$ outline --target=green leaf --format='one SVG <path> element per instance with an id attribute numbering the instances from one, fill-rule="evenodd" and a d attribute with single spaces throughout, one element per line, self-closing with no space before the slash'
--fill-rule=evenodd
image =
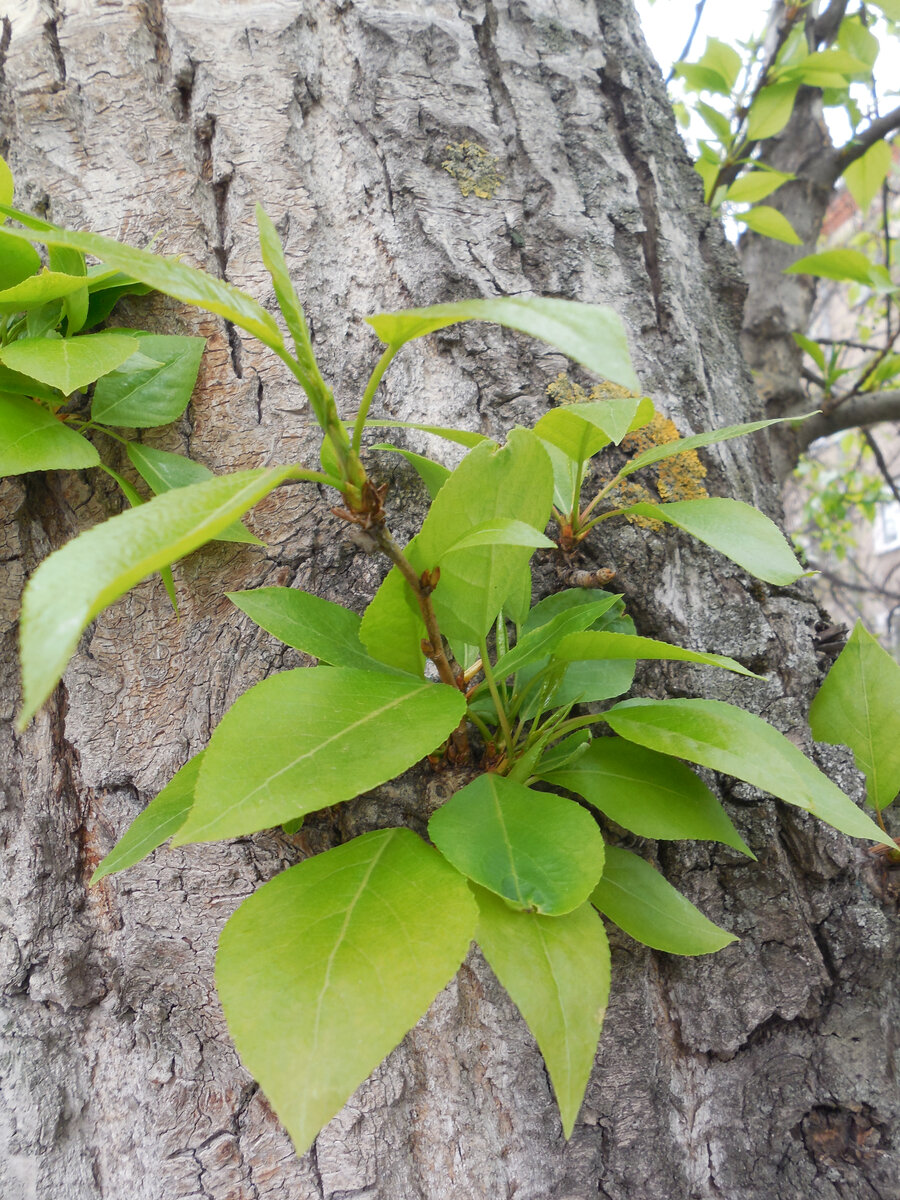
<path id="1" fill-rule="evenodd" d="M 603 841 L 594 818 L 578 804 L 552 793 L 538 792 L 491 772 L 480 776 L 456 793 L 432 815 L 428 827 L 429 837 L 451 864 L 473 881 L 502 897 L 515 908 L 557 916 L 571 911 L 586 902 L 603 870 L 604 852 Z"/>
<path id="2" fill-rule="evenodd" d="M 366 834 L 287 870 L 257 890 L 233 915 L 221 935 L 216 964 L 216 983 L 230 1032 L 244 1064 L 259 1082 L 300 1154 L 306 1151 L 320 1130 L 424 1013 L 464 959 L 477 924 L 477 907 L 462 877 L 407 829 L 389 829 Z"/>
<path id="3" fill-rule="evenodd" d="M 167 424 L 177 419 L 186 408 L 196 381 L 205 344 L 205 338 L 184 336 L 143 334 L 139 339 L 139 352 L 155 361 L 155 365 L 146 369 L 130 370 L 127 360 L 115 371 L 98 380 L 93 399 L 91 413 L 93 420 L 109 425 L 133 428 L 148 428 Z"/>
<path id="4" fill-rule="evenodd" d="M 0 288 L 6 290 L 21 283 L 42 269 L 40 257 L 31 245 L 21 241 L 14 236 L 9 236 L 5 226 L 0 232 Z"/>
<path id="5" fill-rule="evenodd" d="M 802 421 L 813 414 L 802 415 L 765 420 L 724 427 L 699 434 L 652 446 L 646 451 L 636 456 L 619 473 L 625 476 L 672 456 L 747 435 L 772 425 L 789 421 Z"/>
<path id="6" fill-rule="evenodd" d="M 261 204 L 257 203 L 255 212 L 263 261 L 272 279 L 277 301 L 294 343 L 298 362 L 310 379 L 309 383 L 322 382 L 313 353 L 307 324 L 302 306 L 290 278 L 280 238 L 273 223 L 266 213 Z"/>
<path id="7" fill-rule="evenodd" d="M 826 374 L 827 370 L 824 352 L 820 344 L 801 334 L 794 332 L 792 336 L 796 344 L 808 354 L 822 373 Z"/>
<path id="8" fill-rule="evenodd" d="M 365 428 L 397 428 L 412 429 L 431 434 L 460 445 L 471 448 L 491 440 L 484 435 L 469 431 L 412 422 L 378 419 L 365 421 Z"/>
<path id="9" fill-rule="evenodd" d="M 435 498 L 420 531 L 407 548 L 407 556 L 419 572 L 441 566 L 440 581 L 432 597 L 441 631 L 451 640 L 477 645 L 488 633 L 508 593 L 512 577 L 532 558 L 533 546 L 477 545 L 450 553 L 455 544 L 486 523 L 509 518 L 541 530 L 549 519 L 553 485 L 551 465 L 539 439 L 527 430 L 512 429 L 506 447 L 499 449 L 491 442 L 482 443 L 468 454 Z M 365 629 L 363 637 L 372 648 Z"/>
<path id="10" fill-rule="evenodd" d="M 727 116 L 710 105 L 698 100 L 694 106 L 695 110 L 724 146 L 730 145 L 732 138 L 731 124 Z"/>
<path id="11" fill-rule="evenodd" d="M 746 203 L 755 204 L 764 199 L 777 190 L 786 182 L 794 178 L 793 174 L 772 170 L 754 170 L 741 175 L 726 191 L 725 200 L 734 203 Z"/>
<path id="12" fill-rule="evenodd" d="M 419 677 L 423 676 L 425 659 L 420 644 L 428 633 L 414 595 L 397 567 L 392 567 L 364 612 L 360 627 L 360 637 L 371 657 L 385 664 Z M 407 555 L 412 544 L 406 546 Z"/>
<path id="13" fill-rule="evenodd" d="M 747 137 L 751 141 L 767 139 L 775 136 L 785 127 L 791 116 L 799 84 L 792 82 L 783 82 L 764 87 L 759 93 L 752 105 L 748 116 Z"/>
<path id="14" fill-rule="evenodd" d="M 805 574 L 781 532 L 771 520 L 751 506 L 730 498 L 705 498 L 659 505 L 642 502 L 623 511 L 667 522 L 683 530 L 728 557 L 755 577 L 779 586 L 790 584 Z"/>
<path id="15" fill-rule="evenodd" d="M 723 78 L 728 93 L 734 88 L 742 64 L 740 55 L 733 47 L 714 37 L 708 37 L 705 49 L 697 65 L 717 72 Z"/>
<path id="16" fill-rule="evenodd" d="M 648 748 L 729 774 L 809 812 L 846 834 L 889 844 L 877 826 L 786 737 L 756 715 L 717 700 L 673 699 L 664 701 L 634 700 L 621 702 L 603 714 L 603 719 L 621 736 Z"/>
<path id="17" fill-rule="evenodd" d="M 470 548 L 480 546 L 508 546 L 555 549 L 556 544 L 532 526 L 514 518 L 504 517 L 484 522 L 472 529 L 443 551 L 444 558 Z"/>
<path id="18" fill-rule="evenodd" d="M 282 467 L 265 470 L 242 471 L 167 493 L 86 531 L 45 560 L 31 578 L 24 594 L 20 630 L 24 698 L 18 725 L 24 727 L 58 682 L 85 626 L 108 605 L 140 581 L 210 540 L 296 471 L 293 467 Z"/>
<path id="19" fill-rule="evenodd" d="M 534 427 L 534 431 L 542 440 L 562 452 L 568 459 L 577 464 L 584 463 L 611 442 L 611 438 L 594 422 L 587 420 L 585 415 L 579 412 L 580 405 L 569 405 L 551 409 L 543 415 Z M 571 512 L 571 505 L 566 505 L 564 511 Z"/>
<path id="20" fill-rule="evenodd" d="M 867 213 L 875 197 L 879 192 L 890 171 L 892 162 L 892 149 L 886 141 L 880 140 L 871 146 L 863 155 L 848 166 L 843 173 L 847 187 L 863 214 Z"/>
<path id="21" fill-rule="evenodd" d="M 816 740 L 845 745 L 852 750 L 857 767 L 866 775 L 868 800 L 879 811 L 892 803 L 900 790 L 900 739 L 897 734 L 897 723 L 900 712 L 900 667 L 858 621 L 848 642 L 835 661 L 814 700 L 809 713 L 810 727 Z"/>
<path id="22" fill-rule="evenodd" d="M 8 235 L 57 247 L 66 247 L 93 255 L 109 266 L 126 273 L 155 290 L 222 316 L 251 333 L 272 349 L 283 350 L 283 342 L 276 322 L 256 301 L 235 287 L 175 259 L 137 249 L 100 235 L 59 229 L 19 211 L 0 205 L 0 211 L 27 226 L 25 230 L 3 228 Z"/>
<path id="23" fill-rule="evenodd" d="M 597 374 L 635 391 L 640 387 L 632 366 L 623 324 L 615 311 L 608 307 L 552 298 L 517 296 L 491 299 L 478 299 L 377 315 L 365 318 L 382 341 L 393 347 L 456 323 L 473 319 L 493 322 L 529 335 L 555 347 Z"/>
<path id="24" fill-rule="evenodd" d="M 91 443 L 61 422 L 44 408 L 26 397 L 0 393 L 0 476 L 13 475 L 35 470 L 68 469 L 80 469 L 97 465 L 100 461 L 98 453 Z"/>
<path id="25" fill-rule="evenodd" d="M 633 661 L 585 661 L 571 664 L 565 669 L 561 683 L 553 698 L 554 705 L 563 706 L 570 703 L 599 701 L 623 694 L 631 685 L 635 669 Z M 603 599 L 611 594 L 598 589 L 581 589 L 575 588 L 551 595 L 532 608 L 522 628 L 522 634 L 529 634 L 564 611 Z M 595 628 L 604 629 L 609 628 L 623 632 L 635 632 L 631 619 L 622 615 L 624 607 L 621 597 L 613 596 L 613 604 L 595 623 Z M 549 658 L 538 663 L 519 668 L 517 679 L 518 690 L 523 691 L 530 680 L 549 662 Z M 532 716 L 533 700 L 529 699 L 525 712 Z"/>
<path id="26" fill-rule="evenodd" d="M 259 830 L 354 797 L 401 773 L 443 743 L 465 714 L 465 697 L 453 688 L 380 672 L 339 667 L 289 670 L 266 679 L 249 690 L 228 710 L 211 738 L 197 785 L 193 810 L 177 836 L 176 844 L 234 837 Z"/>
<path id="27" fill-rule="evenodd" d="M 195 784 L 203 756 L 202 751 L 182 766 L 172 779 L 135 819 L 124 834 L 97 867 L 90 881 L 91 887 L 108 875 L 135 865 L 170 838 L 183 824 L 192 806 Z"/>
<path id="28" fill-rule="evenodd" d="M 213 472 L 201 464 L 182 455 L 156 449 L 137 442 L 128 442 L 127 453 L 136 470 L 156 495 L 161 495 L 168 491 L 204 482 L 215 477 Z M 262 541 L 246 528 L 242 522 L 235 521 L 219 533 L 214 540 L 219 541 L 263 545 Z"/>
<path id="29" fill-rule="evenodd" d="M 289 646 L 332 665 L 372 670 L 383 666 L 366 653 L 359 636 L 360 619 L 357 614 L 343 606 L 296 589 L 285 587 L 269 587 L 226 593 L 229 599 L 259 626 Z"/>
<path id="30" fill-rule="evenodd" d="M 821 88 L 839 88 L 850 82 L 866 80 L 872 74 L 869 65 L 846 51 L 840 49 L 832 48 L 811 53 L 779 72 L 779 78 L 783 81 L 787 80 Z"/>
<path id="31" fill-rule="evenodd" d="M 579 794 L 593 806 L 621 826 L 640 836 L 662 840 L 694 839 L 722 842 L 754 858 L 715 796 L 689 768 L 669 757 L 620 738 L 603 737 L 590 742 L 572 762 L 554 769 L 550 756 L 540 764 L 538 773 L 545 781 Z"/>
<path id="32" fill-rule="evenodd" d="M 712 923 L 648 863 L 636 855 L 619 848 L 607 847 L 607 868 L 591 898 L 596 908 L 636 940 L 655 949 L 674 954 L 692 956 L 715 952 L 737 940 L 735 936 Z"/>
<path id="33" fill-rule="evenodd" d="M 583 477 L 580 461 L 572 457 L 551 442 L 542 438 L 542 443 L 551 461 L 554 482 L 553 505 L 565 518 L 572 514 L 580 496 L 579 486 Z"/>
<path id="34" fill-rule="evenodd" d="M 657 660 L 682 661 L 718 667 L 753 678 L 761 678 L 729 657 L 695 651 L 666 643 L 656 639 L 609 631 L 588 631 L 573 633 L 564 637 L 554 651 L 553 657 L 562 662 L 576 662 L 592 660 Z"/>
<path id="35" fill-rule="evenodd" d="M 542 777 L 546 774 L 557 771 L 574 764 L 587 750 L 592 741 L 592 737 L 589 731 L 585 729 L 581 729 L 544 751 L 538 762 L 536 773 Z"/>
<path id="36" fill-rule="evenodd" d="M 371 450 L 384 451 L 400 454 L 411 465 L 422 480 L 428 492 L 432 501 L 451 473 L 447 467 L 426 457 L 397 446 L 387 443 L 379 443 L 370 447 Z"/>
<path id="37" fill-rule="evenodd" d="M 570 1138 L 590 1076 L 609 995 L 610 979 L 610 951 L 602 922 L 588 903 L 560 918 L 514 911 L 487 890 L 474 888 L 480 914 L 476 938 L 489 965 L 525 1019 L 543 1055 L 560 1111 L 564 1135 Z"/>
<path id="38" fill-rule="evenodd" d="M 0 204 L 8 205 L 12 203 L 14 192 L 14 181 L 12 173 L 5 159 L 0 156 Z"/>
<path id="39" fill-rule="evenodd" d="M 564 609 L 548 620 L 520 637 L 514 648 L 498 658 L 494 668 L 494 673 L 497 679 L 503 680 L 523 668 L 546 659 L 567 635 L 581 632 L 597 621 L 613 606 L 620 603 L 620 597 L 613 594 L 606 594 L 599 600 Z"/>
<path id="40" fill-rule="evenodd" d="M 802 240 L 796 233 L 787 218 L 779 211 L 769 206 L 757 205 L 746 212 L 734 214 L 734 219 L 747 225 L 749 229 L 761 235 L 786 243 L 796 245 L 802 244 Z"/>
<path id="41" fill-rule="evenodd" d="M 836 249 L 805 256 L 796 261 L 784 270 L 786 274 L 806 274 L 841 281 L 854 281 L 870 286 L 876 286 L 877 276 L 873 275 L 874 264 L 861 252 L 849 249 Z"/>
<path id="42" fill-rule="evenodd" d="M 32 338 L 11 343 L 0 349 L 0 360 L 11 369 L 30 376 L 69 395 L 123 364 L 139 348 L 138 339 L 118 333 L 102 332 L 73 338 Z"/>
<path id="43" fill-rule="evenodd" d="M 720 71 L 698 63 L 689 63 L 681 61 L 673 65 L 675 77 L 683 79 L 687 88 L 692 91 L 709 91 L 726 96 L 730 94 L 731 88 L 727 80 Z"/>
<path id="44" fill-rule="evenodd" d="M 76 277 L 43 269 L 40 273 L 31 276 L 12 286 L 0 291 L 0 314 L 11 314 L 40 306 L 51 300 L 61 298 L 81 289 L 86 285 L 83 277 Z"/>
<path id="45" fill-rule="evenodd" d="M 843 18 L 838 33 L 838 43 L 839 47 L 863 62 L 871 69 L 876 62 L 880 49 L 878 39 L 867 29 L 858 15 Z"/>

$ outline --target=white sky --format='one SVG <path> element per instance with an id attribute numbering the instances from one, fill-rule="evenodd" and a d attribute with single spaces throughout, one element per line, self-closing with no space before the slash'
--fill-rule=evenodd
<path id="1" fill-rule="evenodd" d="M 647 0 L 636 0 L 636 7 L 642 22 L 645 36 L 665 76 L 685 45 L 695 16 L 696 0 L 657 0 L 654 5 Z M 738 40 L 745 40 L 762 29 L 770 5 L 768 0 L 744 0 L 739 4 L 732 0 L 707 0 L 702 18 L 689 57 L 693 61 L 702 53 L 707 37 L 712 36 L 733 44 Z"/>

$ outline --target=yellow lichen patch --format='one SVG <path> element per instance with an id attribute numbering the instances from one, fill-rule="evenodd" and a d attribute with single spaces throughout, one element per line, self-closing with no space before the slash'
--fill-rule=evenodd
<path id="1" fill-rule="evenodd" d="M 657 474 L 656 488 L 660 499 L 664 502 L 705 498 L 708 494 L 702 481 L 707 473 L 696 451 L 690 450 L 660 461 L 655 467 Z M 648 425 L 627 435 L 621 443 L 623 449 L 630 454 L 640 454 L 654 446 L 676 441 L 680 436 L 673 422 L 657 413 Z"/>
<path id="2" fill-rule="evenodd" d="M 504 179 L 498 170 L 499 159 L 482 146 L 467 139 L 462 142 L 448 144 L 446 148 L 448 156 L 441 166 L 456 180 L 463 196 L 467 197 L 471 194 L 483 199 L 491 199 Z"/>

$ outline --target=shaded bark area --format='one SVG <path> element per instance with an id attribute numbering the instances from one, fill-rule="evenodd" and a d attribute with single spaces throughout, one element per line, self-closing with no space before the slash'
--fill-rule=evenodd
<path id="1" fill-rule="evenodd" d="M 863 848 L 742 785 L 718 785 L 758 863 L 718 846 L 639 845 L 690 898 L 743 939 L 714 957 L 683 961 L 654 954 L 614 933 L 614 989 L 594 1076 L 572 1141 L 564 1143 L 544 1067 L 525 1027 L 476 952 L 412 1032 L 300 1160 L 230 1046 L 211 980 L 216 933 L 257 884 L 306 854 L 380 825 L 413 824 L 450 792 L 452 778 L 420 772 L 313 820 L 293 839 L 272 831 L 224 845 L 162 849 L 144 864 L 89 891 L 90 871 L 151 795 L 205 742 L 225 708 L 253 682 L 299 660 L 228 605 L 225 589 L 287 583 L 363 608 L 383 569 L 354 550 L 314 489 L 280 488 L 250 518 L 269 548 L 210 546 L 175 568 L 183 616 L 173 619 L 158 581 L 146 582 L 95 621 L 52 701 L 21 738 L 9 725 L 17 701 L 14 626 L 21 581 L 50 549 L 119 507 L 99 471 L 12 480 L 2 484 L 0 859 L 0 1193 L 9 1200 L 278 1200 L 509 1198 L 897 1200 L 900 1161 L 894 1047 L 898 1023 L 896 885 Z M 627 0 L 435 0 L 434 4 L 221 2 L 213 16 L 186 0 L 24 2 L 2 44 L 2 139 L 27 206 L 56 220 L 180 254 L 274 303 L 255 245 L 252 204 L 261 199 L 279 226 L 324 372 L 346 412 L 352 412 L 378 347 L 358 314 L 472 296 L 533 292 L 612 304 L 625 321 L 641 382 L 684 434 L 760 415 L 738 347 L 743 289 L 733 253 L 707 211 Z M 628 527 L 588 546 L 595 565 L 614 565 L 640 631 L 737 657 L 767 678 L 761 683 L 673 664 L 641 672 L 641 693 L 718 696 L 759 712 L 809 750 L 805 711 L 820 672 L 811 645 L 817 611 L 802 588 L 773 592 L 694 542 Z M 277 361 L 219 320 L 153 296 L 121 313 L 121 323 L 208 336 L 202 379 L 187 419 L 144 440 L 225 470 L 316 456 L 311 418 Z M 462 425 L 495 435 L 538 416 L 563 358 L 524 338 L 471 324 L 405 349 L 383 385 L 382 410 L 396 418 Z M 776 514 L 776 477 L 764 442 L 731 442 L 708 454 L 710 493 L 737 496 Z M 448 145 L 471 140 L 495 156 L 502 183 L 489 199 L 468 195 L 444 168 Z M 409 535 L 425 497 L 405 470 L 385 462 L 395 533 Z M 846 755 L 830 750 L 822 761 L 842 785 L 860 790 Z"/>

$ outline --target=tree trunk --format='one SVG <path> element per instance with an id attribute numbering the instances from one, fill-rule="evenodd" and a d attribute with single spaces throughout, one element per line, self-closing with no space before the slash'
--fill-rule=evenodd
<path id="1" fill-rule="evenodd" d="M 613 931 L 614 987 L 597 1064 L 573 1138 L 565 1143 L 542 1062 L 524 1024 L 475 951 L 423 1020 L 300 1159 L 231 1047 L 212 984 L 215 938 L 230 913 L 257 885 L 311 850 L 424 812 L 447 783 L 420 773 L 320 817 L 293 839 L 274 831 L 229 843 L 160 850 L 144 864 L 87 889 L 93 867 L 144 804 L 207 739 L 225 708 L 257 679 L 298 661 L 229 605 L 224 590 L 287 583 L 362 608 L 378 583 L 380 564 L 357 553 L 313 489 L 277 490 L 251 518 L 269 549 L 215 544 L 176 567 L 182 618 L 175 620 L 158 579 L 145 583 L 95 621 L 51 702 L 22 737 L 2 733 L 0 955 L 0 1194 L 7 1200 L 362 1200 L 491 1200 L 897 1199 L 899 1101 L 891 1057 L 898 1024 L 896 889 L 866 849 L 743 785 L 718 784 L 758 863 L 711 844 L 641 846 L 689 896 L 743 939 L 717 955 L 688 960 L 654 954 Z M 272 302 L 255 243 L 252 204 L 261 199 L 280 228 L 324 371 L 346 413 L 352 412 L 378 347 L 358 314 L 474 296 L 533 292 L 610 304 L 625 319 L 641 383 L 685 434 L 760 415 L 738 346 L 743 289 L 733 253 L 706 209 L 629 0 L 436 0 L 422 5 L 379 0 L 225 0 L 207 7 L 176 0 L 21 0 L 0 41 L 3 142 L 19 185 L 19 204 L 59 222 L 182 255 Z M 809 750 L 805 712 L 820 673 L 811 643 L 817 612 L 804 588 L 769 590 L 697 543 L 628 527 L 591 546 L 594 566 L 613 564 L 640 631 L 738 657 L 767 678 L 760 683 L 671 663 L 640 674 L 641 693 L 717 695 L 759 712 Z M 189 417 L 145 440 L 224 470 L 316 456 L 311 417 L 278 361 L 217 318 L 150 296 L 117 317 L 123 325 L 204 333 L 210 343 Z M 536 417 L 564 360 L 537 343 L 478 324 L 454 328 L 404 351 L 382 385 L 383 410 L 398 418 L 463 425 L 496 435 Z M 14 628 L 21 581 L 48 551 L 117 509 L 108 478 L 93 471 L 30 476 L 4 483 L 1 716 L 11 719 L 18 699 Z M 764 441 L 732 441 L 708 453 L 709 489 L 778 512 L 774 476 Z M 469 190 L 447 147 L 470 141 L 495 156 L 500 183 Z M 409 535 L 423 494 L 405 471 L 389 467 L 394 531 Z M 859 788 L 846 755 L 829 750 L 825 765 L 844 786 Z M 100 447 L 115 467 L 122 449 Z"/>

